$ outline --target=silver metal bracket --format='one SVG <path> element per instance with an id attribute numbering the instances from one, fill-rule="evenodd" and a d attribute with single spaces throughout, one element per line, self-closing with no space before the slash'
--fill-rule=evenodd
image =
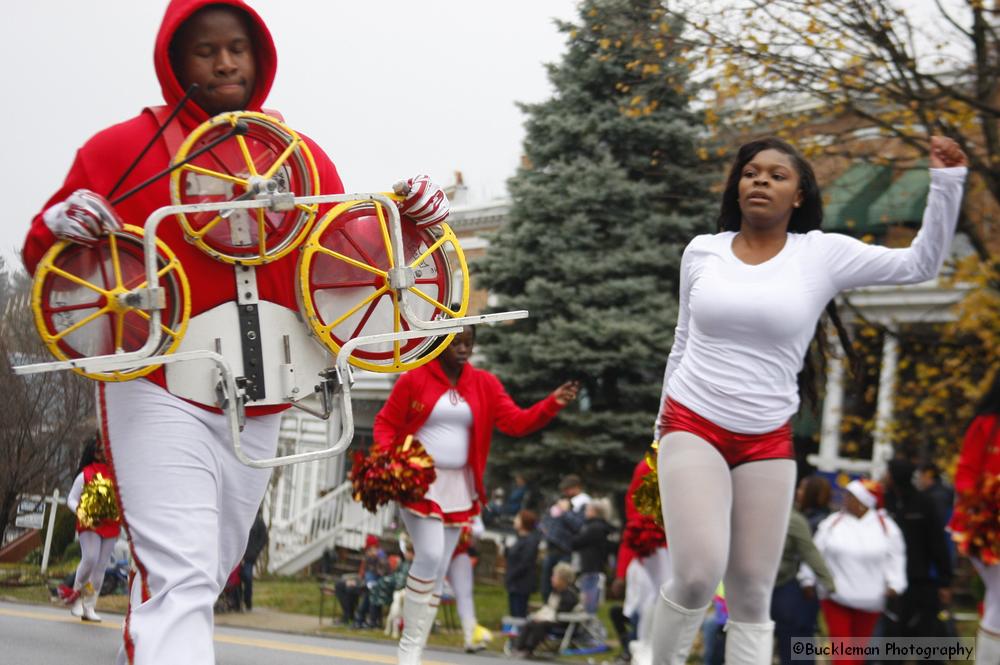
<path id="1" fill-rule="evenodd" d="M 407 266 L 400 266 L 388 270 L 388 283 L 389 287 L 397 291 L 413 287 L 416 283 L 416 274 L 414 268 Z"/>
<path id="2" fill-rule="evenodd" d="M 162 287 L 145 288 L 137 289 L 116 296 L 119 306 L 140 309 L 148 311 L 156 309 L 161 310 L 166 307 L 166 290 Z"/>

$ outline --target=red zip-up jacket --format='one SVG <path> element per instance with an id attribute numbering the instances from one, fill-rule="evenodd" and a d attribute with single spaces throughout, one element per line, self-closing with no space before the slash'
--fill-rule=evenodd
<path id="1" fill-rule="evenodd" d="M 472 415 L 468 463 L 474 474 L 476 492 L 480 501 L 484 499 L 483 477 L 494 427 L 511 436 L 524 436 L 538 430 L 552 420 L 562 408 L 552 394 L 526 409 L 520 408 L 509 395 L 497 377 L 489 372 L 466 364 L 455 387 L 460 396 L 468 402 Z M 376 447 L 387 448 L 408 435 L 415 434 L 427 420 L 437 401 L 453 385 L 444 373 L 439 361 L 435 360 L 403 374 L 395 384 L 385 404 L 375 417 L 373 433 Z"/>
<path id="2" fill-rule="evenodd" d="M 86 188 L 105 196 L 159 128 L 158 120 L 148 108 L 133 118 L 97 133 L 80 148 L 63 184 L 41 210 L 62 201 L 76 189 Z M 172 0 L 167 8 L 154 46 L 154 64 L 165 102 L 171 108 L 183 97 L 184 91 L 173 70 L 167 50 L 179 26 L 194 13 L 208 4 L 226 4 L 245 12 L 250 19 L 256 66 L 255 86 L 246 110 L 259 112 L 272 86 L 277 66 L 277 57 L 272 37 L 260 16 L 241 0 Z M 175 253 L 189 279 L 193 317 L 225 302 L 237 300 L 234 266 L 213 259 L 185 240 L 179 223 L 171 216 L 161 223 L 157 234 Z M 292 252 L 281 259 L 256 268 L 259 298 L 298 311 L 295 292 L 297 252 Z M 170 203 L 168 176 L 163 178 L 114 207 L 125 223 L 142 227 L 150 213 Z M 170 137 L 177 135 L 169 130 L 153 146 L 116 192 L 123 193 L 169 166 L 173 153 Z M 57 240 L 45 224 L 40 211 L 34 218 L 22 251 L 24 265 L 32 275 L 40 259 Z M 342 194 L 344 189 L 336 169 L 326 154 L 308 137 L 302 136 L 314 157 L 320 181 L 320 194 Z M 171 126 L 178 123 L 184 137 L 210 117 L 194 100 L 189 100 Z M 248 407 L 250 415 L 279 411 L 285 406 Z M 146 377 L 165 388 L 164 370 L 159 369 Z M 324 206 L 318 212 L 317 219 L 330 207 Z"/>

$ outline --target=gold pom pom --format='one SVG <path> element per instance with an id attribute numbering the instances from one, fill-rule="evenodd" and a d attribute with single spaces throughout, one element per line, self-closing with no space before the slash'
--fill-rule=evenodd
<path id="1" fill-rule="evenodd" d="M 652 519 L 662 529 L 664 525 L 658 482 L 657 464 L 658 442 L 654 441 L 646 455 L 646 461 L 651 470 L 642 479 L 633 496 L 633 502 L 638 512 Z"/>
<path id="2" fill-rule="evenodd" d="M 111 522 L 118 521 L 120 517 L 114 485 L 111 479 L 104 477 L 102 473 L 97 473 L 84 487 L 76 513 L 79 522 L 85 529 L 90 529 L 104 522 Z"/>

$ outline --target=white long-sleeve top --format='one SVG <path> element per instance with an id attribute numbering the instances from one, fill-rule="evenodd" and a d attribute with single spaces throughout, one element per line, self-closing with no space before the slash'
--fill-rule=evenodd
<path id="1" fill-rule="evenodd" d="M 910 247 L 893 249 L 864 243 L 846 235 L 816 231 L 789 234 L 779 254 L 759 265 L 744 264 L 731 250 L 736 231 L 696 236 L 685 249 L 681 262 L 679 312 L 673 345 L 665 368 L 660 413 L 668 396 L 715 424 L 737 433 L 756 434 L 776 430 L 799 410 L 797 378 L 818 321 L 827 303 L 840 291 L 864 286 L 918 283 L 935 277 L 945 259 L 957 223 L 967 168 L 930 169 L 931 185 L 921 227 Z M 659 413 L 654 431 L 658 438 Z"/>
<path id="2" fill-rule="evenodd" d="M 895 522 L 881 510 L 870 509 L 860 519 L 844 511 L 831 514 L 818 525 L 814 540 L 832 575 L 837 590 L 827 597 L 844 606 L 870 612 L 881 612 L 885 606 L 885 594 L 888 588 L 901 595 L 907 588 L 905 543 L 901 531 Z"/>
<path id="3" fill-rule="evenodd" d="M 76 510 L 79 505 L 81 499 L 84 486 L 84 475 L 81 471 L 75 478 L 73 484 L 67 497 L 67 507 L 75 514 Z"/>

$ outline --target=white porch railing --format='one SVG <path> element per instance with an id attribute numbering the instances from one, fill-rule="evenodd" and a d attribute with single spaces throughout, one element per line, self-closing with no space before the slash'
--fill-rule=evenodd
<path id="1" fill-rule="evenodd" d="M 286 520 L 274 519 L 269 530 L 269 549 L 268 572 L 275 574 L 294 574 L 320 558 L 325 550 L 336 545 L 361 550 L 367 534 L 382 535 L 393 523 L 396 509 L 394 504 L 383 505 L 376 514 L 369 513 L 361 504 L 353 500 L 351 483 L 347 481 Z"/>

